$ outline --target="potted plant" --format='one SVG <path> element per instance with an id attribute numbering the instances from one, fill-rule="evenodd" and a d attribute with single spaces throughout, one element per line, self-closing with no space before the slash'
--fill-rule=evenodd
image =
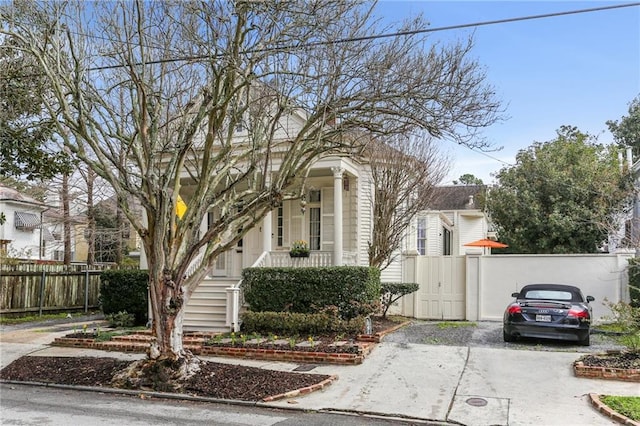
<path id="1" fill-rule="evenodd" d="M 298 241 L 294 241 L 292 245 L 289 253 L 291 258 L 292 257 L 309 257 L 309 248 L 307 242 L 303 240 L 296 240 Z"/>

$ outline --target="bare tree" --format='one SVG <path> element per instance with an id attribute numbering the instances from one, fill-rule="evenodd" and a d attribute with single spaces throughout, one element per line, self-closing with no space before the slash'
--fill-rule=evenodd
<path id="1" fill-rule="evenodd" d="M 229 249 L 283 199 L 297 198 L 310 165 L 323 155 L 359 151 L 371 132 L 390 136 L 420 127 L 433 135 L 471 144 L 475 131 L 496 121 L 501 109 L 478 64 L 468 58 L 473 43 L 428 46 L 422 35 L 377 39 L 370 5 L 344 1 L 312 1 L 112 2 L 93 3 L 91 13 L 83 9 L 86 3 L 47 2 L 30 4 L 25 15 L 9 8 L 2 9 L 2 34 L 12 39 L 11 47 L 37 60 L 45 73 L 53 95 L 43 101 L 59 129 L 72 153 L 113 186 L 122 212 L 141 238 L 148 262 L 154 340 L 149 351 L 150 360 L 180 360 L 182 376 L 197 371 L 197 360 L 182 347 L 182 327 L 185 304 L 218 255 Z M 212 208 L 221 213 L 207 232 L 199 233 L 200 224 Z M 175 213 L 178 194 L 188 202 L 188 210 L 181 219 Z M 142 205 L 144 219 L 132 209 L 131 199 Z M 402 29 L 426 27 L 419 18 Z M 126 165 L 118 162 L 122 151 L 126 156 Z M 189 265 L 198 267 L 187 276 Z"/>
<path id="2" fill-rule="evenodd" d="M 449 159 L 438 151 L 437 146 L 427 133 L 420 136 L 410 136 L 402 135 L 373 142 L 367 148 L 366 154 L 369 159 L 373 185 L 375 189 L 371 202 L 373 213 L 373 226 L 372 239 L 369 243 L 369 265 L 383 269 L 387 268 L 396 258 L 412 221 L 419 212 L 427 209 L 432 201 L 435 187 L 444 179 L 449 169 Z"/>

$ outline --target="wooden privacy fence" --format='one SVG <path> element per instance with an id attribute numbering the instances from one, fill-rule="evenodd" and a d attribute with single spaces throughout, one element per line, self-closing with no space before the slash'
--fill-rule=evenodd
<path id="1" fill-rule="evenodd" d="M 0 314 L 32 313 L 37 312 L 41 315 L 43 311 L 76 310 L 83 309 L 85 313 L 91 308 L 97 308 L 100 284 L 100 275 L 102 270 L 110 268 L 110 264 L 101 266 L 44 264 L 8 264 L 0 265 Z"/>

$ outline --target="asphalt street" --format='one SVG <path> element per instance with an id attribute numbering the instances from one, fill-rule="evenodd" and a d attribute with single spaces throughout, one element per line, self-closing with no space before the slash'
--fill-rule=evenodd
<path id="1" fill-rule="evenodd" d="M 331 413 L 342 413 L 441 424 L 488 425 L 613 425 L 613 420 L 597 412 L 590 404 L 588 393 L 640 396 L 640 386 L 636 383 L 607 380 L 577 378 L 573 373 L 572 364 L 587 348 L 542 343 L 534 341 L 505 346 L 504 342 L 487 343 L 501 329 L 498 323 L 480 323 L 466 331 L 445 330 L 436 336 L 424 329 L 429 324 L 419 324 L 388 336 L 372 351 L 363 364 L 355 366 L 317 365 L 309 372 L 321 374 L 337 374 L 339 379 L 322 390 L 299 397 L 263 404 L 271 409 Z M 57 347 L 48 345 L 54 338 L 66 334 L 74 325 L 68 324 L 29 329 L 0 331 L 0 362 L 2 366 L 23 355 L 62 356 L 113 356 L 125 359 L 133 359 L 144 355 Z M 28 396 L 28 403 L 20 403 L 21 397 L 11 399 L 4 384 L 0 396 L 2 424 L 39 424 L 44 420 L 49 397 L 43 394 Z M 94 393 L 86 393 L 88 401 L 85 407 L 78 398 L 69 400 L 82 407 L 77 413 L 61 414 L 78 416 L 77 424 L 122 424 L 121 419 L 104 414 L 105 423 L 85 422 L 87 415 L 92 415 L 91 402 L 95 397 L 96 408 L 111 405 L 117 408 L 121 402 L 99 402 Z M 240 364 L 285 371 L 293 371 L 299 364 L 226 358 L 206 358 L 216 362 Z M 132 409 L 131 422 L 155 420 L 151 413 L 146 413 L 147 402 L 129 398 L 122 409 Z M 466 343 L 444 341 L 456 333 L 467 337 Z M 243 417 L 233 417 L 228 424 L 251 424 Z M 178 417 L 179 424 L 193 424 L 189 418 Z M 421 338 L 402 337 L 404 332 Z M 346 424 L 338 417 L 335 424 Z M 271 420 L 256 417 L 268 424 Z M 35 408 L 37 404 L 44 405 L 43 409 Z M 209 419 L 218 418 L 214 412 Z M 67 401 L 58 404 L 63 408 Z"/>

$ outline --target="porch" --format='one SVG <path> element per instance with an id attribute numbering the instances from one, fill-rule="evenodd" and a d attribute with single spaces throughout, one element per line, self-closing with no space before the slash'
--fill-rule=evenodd
<path id="1" fill-rule="evenodd" d="M 183 328 L 187 331 L 226 331 L 239 329 L 239 315 L 243 308 L 241 301 L 240 287 L 241 283 L 241 266 L 233 262 L 241 262 L 241 257 L 226 253 L 221 264 L 217 265 L 216 269 L 200 283 L 187 303 Z M 263 253 L 250 267 L 326 267 L 335 265 L 333 251 L 311 251 L 309 257 L 303 258 L 292 258 L 287 251 L 271 251 Z M 358 259 L 357 252 L 342 252 L 342 264 L 348 266 L 356 266 Z M 229 271 L 238 271 L 235 276 L 227 275 Z"/>

